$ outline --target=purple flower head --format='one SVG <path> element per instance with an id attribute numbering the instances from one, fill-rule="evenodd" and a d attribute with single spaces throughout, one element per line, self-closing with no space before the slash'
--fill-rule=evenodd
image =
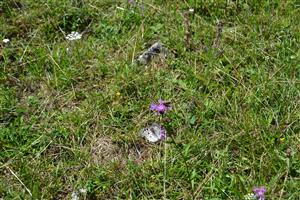
<path id="1" fill-rule="evenodd" d="M 166 139 L 166 129 L 165 128 L 161 126 L 160 129 L 160 140 L 162 140 Z"/>
<path id="2" fill-rule="evenodd" d="M 150 110 L 156 111 L 159 114 L 165 114 L 170 108 L 170 107 L 166 101 L 161 100 L 160 99 L 158 104 L 151 104 L 150 106 Z"/>
<path id="3" fill-rule="evenodd" d="M 255 192 L 255 197 L 259 199 L 260 200 L 265 200 L 265 194 L 266 190 L 265 187 L 261 186 L 263 187 L 255 187 L 253 190 L 254 194 Z"/>
<path id="4" fill-rule="evenodd" d="M 135 0 L 128 0 L 128 3 L 131 4 L 135 4 L 136 3 Z"/>

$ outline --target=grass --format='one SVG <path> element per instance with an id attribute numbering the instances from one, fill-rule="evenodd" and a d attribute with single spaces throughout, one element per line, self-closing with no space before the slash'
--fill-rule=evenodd
<path id="1" fill-rule="evenodd" d="M 266 199 L 299 199 L 300 195 L 300 103 L 299 98 L 300 76 L 300 5 L 298 1 L 210 1 L 204 2 L 192 0 L 176 1 L 146 0 L 141 4 L 129 5 L 127 1 L 93 0 L 42 1 L 26 0 L 7 0 L 0 3 L 1 42 L 5 37 L 11 40 L 8 44 L 1 43 L 0 50 L 0 196 L 4 199 L 70 199 L 73 192 L 83 188 L 88 189 L 84 199 L 241 199 L 256 186 L 266 186 Z M 158 144 L 150 144 L 138 135 L 139 130 L 150 123 L 159 121 L 158 117 L 149 111 L 149 105 L 160 98 L 170 101 L 173 109 L 166 115 L 167 120 L 161 122 L 167 129 L 168 139 Z M 136 64 L 135 60 L 145 49 L 159 39 L 170 50 L 167 60 L 152 62 L 147 68 Z M 68 42 L 64 36 L 72 31 L 83 33 L 83 39 Z M 187 14 L 190 7 L 195 12 Z"/>

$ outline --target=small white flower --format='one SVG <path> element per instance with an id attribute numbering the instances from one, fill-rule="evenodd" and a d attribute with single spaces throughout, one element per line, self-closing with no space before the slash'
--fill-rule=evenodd
<path id="1" fill-rule="evenodd" d="M 10 42 L 10 40 L 8 39 L 3 39 L 3 43 L 5 43 L 5 44 Z"/>
<path id="2" fill-rule="evenodd" d="M 79 189 L 79 192 L 84 194 L 85 192 L 86 194 L 87 190 L 88 189 L 83 188 Z"/>
<path id="3" fill-rule="evenodd" d="M 71 198 L 72 196 L 71 200 L 79 200 L 78 192 L 72 192 Z"/>
<path id="4" fill-rule="evenodd" d="M 82 38 L 82 34 L 81 34 L 77 32 L 72 31 L 72 32 L 65 37 L 66 39 L 70 41 L 75 40 L 81 39 Z"/>
<path id="5" fill-rule="evenodd" d="M 189 10 L 190 13 L 193 13 L 194 11 L 193 7 L 192 9 L 191 7 Z"/>

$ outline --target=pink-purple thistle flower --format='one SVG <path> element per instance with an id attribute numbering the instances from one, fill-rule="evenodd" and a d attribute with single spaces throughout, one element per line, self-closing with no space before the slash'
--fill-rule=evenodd
<path id="1" fill-rule="evenodd" d="M 151 104 L 150 106 L 150 110 L 156 111 L 159 114 L 164 114 L 171 108 L 167 102 L 162 100 L 161 101 L 160 99 L 158 104 Z"/>
<path id="2" fill-rule="evenodd" d="M 266 190 L 265 187 L 261 186 L 263 187 L 255 187 L 253 190 L 254 194 L 255 192 L 255 197 L 259 200 L 265 200 L 265 194 Z"/>

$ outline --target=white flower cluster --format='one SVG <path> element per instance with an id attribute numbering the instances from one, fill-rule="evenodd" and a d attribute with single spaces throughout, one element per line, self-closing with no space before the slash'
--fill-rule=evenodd
<path id="1" fill-rule="evenodd" d="M 70 41 L 75 40 L 81 39 L 82 38 L 82 34 L 81 34 L 77 32 L 72 31 L 72 32 L 65 37 L 66 39 Z"/>
<path id="2" fill-rule="evenodd" d="M 71 200 L 80 200 L 80 194 L 86 195 L 87 191 L 87 189 L 81 188 L 83 189 L 79 189 L 79 192 L 76 191 L 72 192 L 71 196 Z M 85 197 L 84 199 L 86 199 Z"/>

